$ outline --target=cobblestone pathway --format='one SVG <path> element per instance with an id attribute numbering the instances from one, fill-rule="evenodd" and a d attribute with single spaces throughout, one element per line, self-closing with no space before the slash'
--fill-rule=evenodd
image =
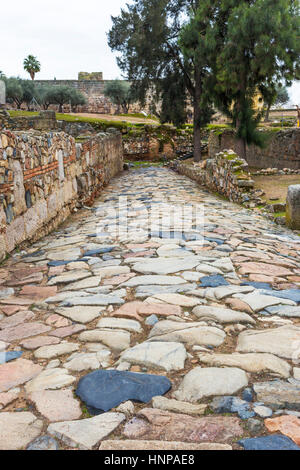
<path id="1" fill-rule="evenodd" d="M 166 169 L 149 168 L 131 171 L 112 181 L 92 208 L 78 212 L 60 229 L 31 246 L 26 252 L 15 253 L 0 268 L 0 449 L 184 449 L 300 449 L 300 265 L 300 238 L 291 232 L 269 223 L 261 217 L 203 191 L 193 182 Z"/>

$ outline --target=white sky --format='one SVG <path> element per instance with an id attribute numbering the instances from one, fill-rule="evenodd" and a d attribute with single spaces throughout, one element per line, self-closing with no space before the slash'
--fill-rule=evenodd
<path id="1" fill-rule="evenodd" d="M 93 72 L 102 71 L 105 79 L 121 78 L 121 73 L 116 64 L 115 56 L 107 44 L 107 33 L 111 26 L 111 15 L 116 16 L 129 0 L 10 0 L 1 3 L 0 52 L 0 69 L 8 76 L 15 76 L 28 77 L 23 68 L 23 60 L 29 54 L 36 56 L 41 63 L 42 69 L 36 78 L 43 79 L 76 79 L 79 71 Z M 292 104 L 300 104 L 300 81 L 289 90 Z"/>

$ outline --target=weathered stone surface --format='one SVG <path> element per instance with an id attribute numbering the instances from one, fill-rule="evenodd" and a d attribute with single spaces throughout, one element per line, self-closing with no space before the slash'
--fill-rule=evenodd
<path id="1" fill-rule="evenodd" d="M 9 412 L 2 412 L 0 415 L 0 450 L 20 450 L 27 446 L 32 440 L 39 436 L 42 430 L 43 422 L 39 420 L 30 412 L 21 412 L 17 413 Z"/>
<path id="2" fill-rule="evenodd" d="M 277 380 L 276 381 L 255 383 L 253 386 L 254 390 L 257 395 L 257 399 L 258 401 L 270 406 L 275 409 L 279 409 L 283 408 L 294 410 L 300 410 L 300 384 L 297 385 Z"/>
<path id="3" fill-rule="evenodd" d="M 133 419 L 125 425 L 124 432 L 125 437 L 131 439 L 140 439 L 168 441 L 173 441 L 177 439 L 184 442 L 218 442 L 222 443 L 230 440 L 236 436 L 243 436 L 243 430 L 240 425 L 238 418 L 226 417 L 204 417 L 198 418 L 187 415 L 171 413 L 167 411 L 145 408 L 138 413 L 138 417 Z"/>
<path id="4" fill-rule="evenodd" d="M 296 450 L 300 450 L 300 449 L 292 440 L 285 436 L 278 434 L 279 435 L 266 436 L 255 438 L 245 439 L 238 442 L 245 450 L 252 451 L 265 450 L 263 451 Z"/>
<path id="5" fill-rule="evenodd" d="M 124 372 L 112 370 L 106 371 L 98 371 L 88 374 L 80 380 L 77 388 L 76 393 L 88 406 L 96 410 L 108 411 L 122 403 L 128 400 L 136 400 L 141 402 L 148 403 L 153 396 L 165 394 L 171 387 L 171 382 L 166 377 L 147 374 L 140 374 L 129 372 Z"/>
<path id="6" fill-rule="evenodd" d="M 300 419 L 295 416 L 281 416 L 279 417 L 265 420 L 265 425 L 268 431 L 272 433 L 278 431 L 290 438 L 299 446 L 300 444 Z"/>
<path id="7" fill-rule="evenodd" d="M 49 297 L 56 295 L 57 291 L 57 287 L 56 286 L 52 287 L 39 286 L 31 285 L 25 285 L 20 292 L 20 296 L 21 295 L 29 296 L 32 300 L 33 299 L 37 301 L 41 301 L 46 299 Z"/>
<path id="8" fill-rule="evenodd" d="M 269 313 L 273 315 L 276 315 L 285 317 L 289 317 L 300 318 L 300 306 L 294 306 L 279 305 L 275 306 L 267 307 L 265 310 Z"/>
<path id="9" fill-rule="evenodd" d="M 176 285 L 185 284 L 186 282 L 185 280 L 178 276 L 149 275 L 147 276 L 137 276 L 124 283 L 123 286 L 128 287 L 132 287 L 152 285 L 160 285 L 158 286 L 167 285 Z"/>
<path id="10" fill-rule="evenodd" d="M 184 307 L 195 307 L 193 306 L 198 305 L 202 302 L 201 301 L 200 299 L 194 297 L 190 297 L 179 294 L 158 294 L 154 296 L 154 298 L 172 305 L 176 305 Z"/>
<path id="11" fill-rule="evenodd" d="M 92 276 L 94 277 L 89 277 L 77 282 L 67 284 L 67 285 L 63 290 L 73 291 L 77 291 L 83 289 L 91 288 L 99 286 L 99 285 L 101 281 L 101 276 Z"/>
<path id="12" fill-rule="evenodd" d="M 58 368 L 53 368 L 45 370 L 38 375 L 33 379 L 26 384 L 25 388 L 27 393 L 30 393 L 43 390 L 56 390 L 70 385 L 76 381 L 76 378 L 70 375 L 66 369 Z"/>
<path id="13" fill-rule="evenodd" d="M 298 183 L 297 185 L 293 185 L 289 186 L 287 196 L 287 202 L 286 217 L 287 225 L 294 230 L 299 230 L 300 228 L 300 186 Z"/>
<path id="14" fill-rule="evenodd" d="M 107 318 L 101 318 L 99 322 L 97 324 L 97 328 L 104 328 L 119 329 L 123 329 L 131 332 L 140 333 L 143 331 L 141 326 L 140 323 L 134 320 L 125 319 L 113 318 L 109 318 L 105 317 Z"/>
<path id="15" fill-rule="evenodd" d="M 13 389 L 13 391 L 4 393 L 0 393 L 0 409 L 6 406 L 18 398 L 20 390 L 21 389 Z"/>
<path id="16" fill-rule="evenodd" d="M 41 437 L 36 439 L 28 446 L 26 450 L 35 451 L 45 450 L 46 451 L 52 451 L 59 450 L 59 447 L 57 441 L 49 436 L 43 436 Z"/>
<path id="17" fill-rule="evenodd" d="M 24 348 L 30 350 L 38 349 L 39 348 L 43 346 L 53 345 L 55 344 L 59 344 L 61 340 L 60 339 L 53 336 L 37 336 L 37 337 L 23 341 L 19 344 Z"/>
<path id="18" fill-rule="evenodd" d="M 71 343 L 69 342 L 67 343 L 61 343 L 57 345 L 44 346 L 38 349 L 34 352 L 34 356 L 39 359 L 50 359 L 58 357 L 78 350 L 79 349 L 79 345 L 75 343 Z"/>
<path id="19" fill-rule="evenodd" d="M 70 326 L 59 328 L 57 329 L 52 331 L 50 334 L 53 336 L 60 338 L 64 338 L 72 336 L 86 330 L 86 326 L 77 324 L 75 324 Z"/>
<path id="20" fill-rule="evenodd" d="M 300 341 L 300 328 L 292 325 L 287 325 L 275 329 L 261 330 L 248 330 L 243 332 L 239 335 L 237 349 L 240 352 L 262 352 L 274 354 L 281 357 L 289 359 L 297 358 L 298 345 Z"/>
<path id="21" fill-rule="evenodd" d="M 42 371 L 42 367 L 26 359 L 21 359 L 21 358 L 11 363 L 0 365 L 0 392 L 4 392 L 9 390 L 17 386 L 25 383 L 30 380 L 37 375 Z"/>
<path id="22" fill-rule="evenodd" d="M 142 261 L 133 265 L 133 270 L 145 274 L 150 274 L 165 275 L 174 273 L 195 268 L 199 263 L 197 257 L 190 256 L 185 259 L 175 258 L 167 258 L 169 259 L 161 258 L 151 259 Z"/>
<path id="23" fill-rule="evenodd" d="M 58 276 L 53 277 L 53 278 L 48 281 L 48 285 L 51 286 L 59 284 L 65 284 L 70 283 L 75 281 L 79 281 L 87 278 L 91 276 L 91 273 L 85 270 L 81 270 L 83 271 L 74 271 L 66 272 Z"/>
<path id="24" fill-rule="evenodd" d="M 60 423 L 52 423 L 48 428 L 48 433 L 53 436 L 63 441 L 66 445 L 84 450 L 90 450 L 100 441 L 111 434 L 125 419 L 125 415 L 118 413 L 106 413 L 92 418 L 76 421 L 68 421 Z"/>
<path id="25" fill-rule="evenodd" d="M 208 406 L 204 404 L 196 405 L 189 403 L 172 399 L 168 399 L 161 396 L 157 396 L 152 399 L 152 407 L 155 408 L 166 411 L 185 414 L 198 416 L 204 414 Z"/>
<path id="26" fill-rule="evenodd" d="M 237 367 L 252 373 L 271 372 L 286 378 L 290 377 L 291 366 L 285 361 L 272 354 L 261 354 L 257 353 L 241 354 L 237 353 L 227 354 L 220 354 L 200 353 L 198 355 L 200 362 L 212 366 L 222 366 Z"/>
<path id="27" fill-rule="evenodd" d="M 46 390 L 42 391 L 38 391 L 34 392 L 29 395 L 29 399 L 34 403 L 38 411 L 51 422 L 55 422 L 71 420 L 75 420 L 80 418 L 82 413 L 80 407 L 79 402 L 73 398 L 73 394 L 71 390 Z"/>
<path id="28" fill-rule="evenodd" d="M 267 295 L 259 294 L 255 292 L 245 295 L 241 294 L 237 294 L 238 298 L 239 298 L 244 302 L 248 304 L 251 309 L 255 312 L 258 312 L 270 306 L 280 304 L 292 305 L 296 305 L 295 302 L 291 301 L 287 299 L 280 299 L 280 298 Z"/>
<path id="29" fill-rule="evenodd" d="M 94 330 L 89 330 L 84 332 L 79 335 L 79 340 L 83 342 L 98 342 L 102 343 L 112 349 L 116 351 L 120 352 L 130 347 L 130 334 L 128 331 L 107 329 L 96 329 Z"/>
<path id="30" fill-rule="evenodd" d="M 3 318 L 0 322 L 0 329 L 4 329 L 9 327 L 13 327 L 23 323 L 27 321 L 32 320 L 35 316 L 33 312 L 29 311 L 22 311 L 6 318 Z"/>
<path id="31" fill-rule="evenodd" d="M 127 450 L 142 450 L 140 451 L 149 450 L 156 450 L 160 451 L 169 450 L 177 450 L 181 451 L 188 450 L 209 451 L 223 450 L 232 450 L 231 446 L 227 444 L 209 443 L 191 443 L 171 441 L 172 442 L 164 441 L 157 441 L 153 440 L 149 441 L 141 440 L 126 440 L 107 440 L 102 442 L 98 450 L 114 450 L 118 451 Z"/>
<path id="32" fill-rule="evenodd" d="M 204 321 L 208 320 L 213 321 L 224 324 L 229 323 L 240 323 L 255 324 L 255 320 L 251 317 L 245 313 L 232 310 L 229 309 L 210 306 L 198 306 L 193 309 L 193 313 L 200 319 L 198 320 Z"/>
<path id="33" fill-rule="evenodd" d="M 124 300 L 117 295 L 111 294 L 112 295 L 98 294 L 99 295 L 84 296 L 80 297 L 66 298 L 61 305 L 70 307 L 75 306 L 83 305 L 84 306 L 104 306 L 112 304 L 124 304 Z"/>
<path id="34" fill-rule="evenodd" d="M 292 271 L 289 270 L 281 266 L 273 265 L 264 263 L 254 262 L 247 262 L 249 263 L 244 263 L 242 264 L 240 269 L 239 270 L 240 274 L 262 274 L 272 276 L 282 276 L 293 275 Z"/>
<path id="35" fill-rule="evenodd" d="M 155 324 L 149 335 L 149 340 L 163 342 L 161 341 L 180 342 L 185 343 L 190 345 L 219 346 L 224 342 L 226 335 L 222 330 L 214 327 L 205 327 L 198 323 L 192 323 L 194 322 L 187 323 L 165 320 Z"/>
<path id="36" fill-rule="evenodd" d="M 236 368 L 203 368 L 198 367 L 187 373 L 177 391 L 173 392 L 173 396 L 177 399 L 194 403 L 205 397 L 220 395 L 232 395 L 248 385 L 248 379 L 246 374 L 243 370 Z"/>
<path id="37" fill-rule="evenodd" d="M 167 371 L 183 369 L 187 355 L 185 348 L 182 344 L 175 342 L 144 342 L 137 345 L 132 348 L 125 351 L 121 356 L 120 361 L 123 362 L 127 362 L 131 364 L 137 364 L 152 368 L 163 369 Z"/>
<path id="38" fill-rule="evenodd" d="M 50 331 L 51 327 L 47 326 L 40 322 L 30 322 L 32 323 L 27 323 L 11 327 L 5 328 L 5 330 L 0 331 L 0 340 L 11 342 L 15 341 L 15 340 L 27 338 L 32 336 L 36 336 L 43 333 Z"/>
<path id="39" fill-rule="evenodd" d="M 80 372 L 84 370 L 94 370 L 98 369 L 102 367 L 108 367 L 110 363 L 111 353 L 108 349 L 104 349 L 94 353 L 79 353 L 72 356 L 64 365 L 65 368 L 72 371 Z"/>
<path id="40" fill-rule="evenodd" d="M 68 318 L 69 318 L 75 322 L 81 323 L 85 324 L 90 322 L 99 317 L 104 307 L 91 307 L 82 306 L 78 307 L 62 308 L 58 308 L 54 311 L 59 314 Z"/>

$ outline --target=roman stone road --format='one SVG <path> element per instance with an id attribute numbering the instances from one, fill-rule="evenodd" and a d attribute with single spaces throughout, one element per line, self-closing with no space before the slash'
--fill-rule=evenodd
<path id="1" fill-rule="evenodd" d="M 92 208 L 86 208 L 73 215 L 60 229 L 30 246 L 26 251 L 16 252 L 0 266 L 0 449 L 98 449 L 103 450 L 154 449 L 200 450 L 207 449 L 300 449 L 300 239 L 297 234 L 269 222 L 255 213 L 211 195 L 188 179 L 163 168 L 149 168 L 128 171 L 112 181 Z"/>

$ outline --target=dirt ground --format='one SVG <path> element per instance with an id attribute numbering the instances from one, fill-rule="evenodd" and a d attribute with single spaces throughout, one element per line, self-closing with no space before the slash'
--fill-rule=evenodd
<path id="1" fill-rule="evenodd" d="M 115 121 L 124 121 L 132 123 L 137 123 L 152 124 L 159 125 L 158 121 L 152 120 L 152 119 L 132 117 L 133 116 L 122 116 L 106 114 L 81 113 L 71 113 L 69 114 L 73 115 L 77 117 L 80 116 L 90 118 L 94 118 L 102 120 Z"/>
<path id="2" fill-rule="evenodd" d="M 273 176 L 275 175 L 267 176 L 253 176 L 255 183 L 255 188 L 264 190 L 265 194 L 262 198 L 270 202 L 270 198 L 278 197 L 278 202 L 285 202 L 287 194 L 288 186 L 295 184 L 300 184 L 300 175 L 285 175 Z"/>

